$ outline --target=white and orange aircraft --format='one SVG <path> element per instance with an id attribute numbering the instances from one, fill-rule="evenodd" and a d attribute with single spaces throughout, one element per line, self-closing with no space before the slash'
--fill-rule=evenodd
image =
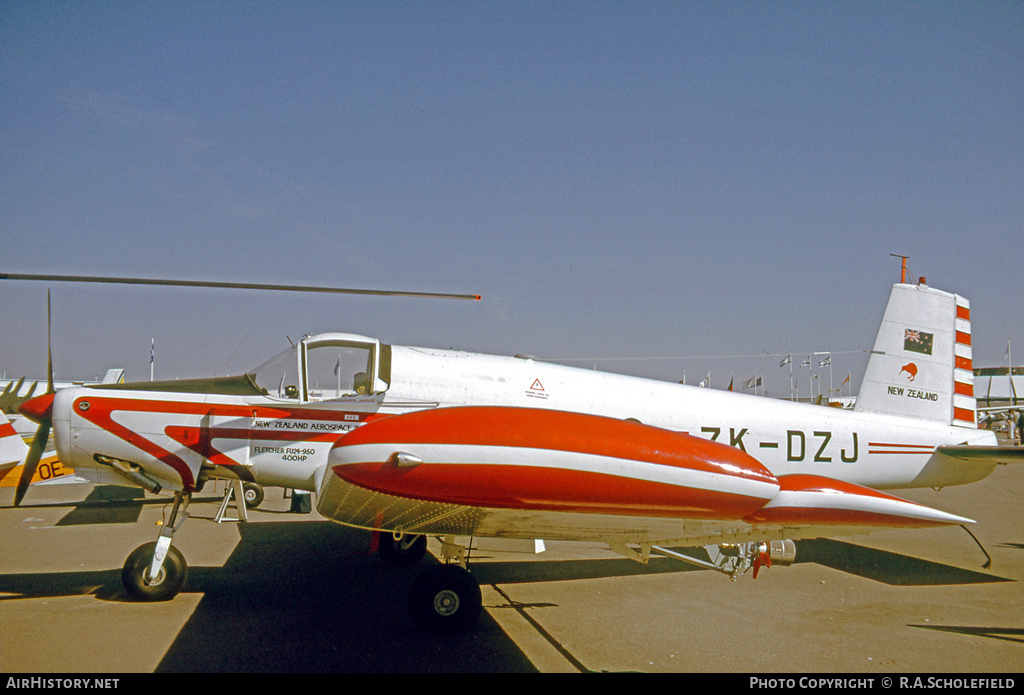
<path id="1" fill-rule="evenodd" d="M 343 333 L 313 335 L 248 373 L 231 378 L 68 388 L 28 401 L 21 412 L 40 423 L 43 438 L 52 425 L 59 461 L 98 480 L 174 492 L 174 509 L 158 540 L 133 551 L 122 569 L 126 590 L 140 600 L 167 600 L 186 582 L 187 564 L 172 542 L 192 494 L 214 479 L 227 479 L 239 494 L 241 481 L 314 492 L 320 514 L 334 521 L 379 533 L 381 556 L 391 563 L 416 563 L 424 553 L 426 536 L 441 536 L 443 563 L 423 572 L 410 590 L 410 609 L 417 625 L 442 630 L 465 629 L 482 609 L 479 587 L 468 571 L 465 537 L 595 541 L 642 563 L 654 552 L 731 574 L 793 561 L 794 539 L 898 528 L 969 524 L 971 520 L 901 499 L 881 490 L 958 485 L 983 479 L 1000 463 L 1022 460 L 1024 449 L 998 447 L 993 433 L 976 429 L 969 304 L 964 298 L 925 285 L 894 284 L 854 410 L 850 411 L 561 366 L 532 359 L 383 344 L 376 339 Z M 704 545 L 711 562 L 669 549 Z"/>

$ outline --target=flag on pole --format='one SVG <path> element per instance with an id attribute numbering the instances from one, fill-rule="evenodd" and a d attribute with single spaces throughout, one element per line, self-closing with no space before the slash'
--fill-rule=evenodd
<path id="1" fill-rule="evenodd" d="M 709 386 L 710 380 L 710 372 L 709 372 L 705 379 L 700 382 L 699 386 L 702 388 L 706 388 Z"/>
<path id="2" fill-rule="evenodd" d="M 809 355 L 803 362 L 800 366 L 801 368 L 806 367 L 810 367 L 811 363 L 811 358 Z"/>
<path id="3" fill-rule="evenodd" d="M 819 367 L 821 367 L 830 366 L 831 362 L 831 355 L 829 354 L 825 359 L 819 362 Z"/>
<path id="4" fill-rule="evenodd" d="M 734 387 L 734 377 L 732 377 L 729 384 L 728 389 L 730 392 L 734 390 L 733 385 Z"/>
<path id="5" fill-rule="evenodd" d="M 791 352 L 788 356 L 783 359 L 780 363 L 780 368 L 792 362 L 792 355 Z"/>

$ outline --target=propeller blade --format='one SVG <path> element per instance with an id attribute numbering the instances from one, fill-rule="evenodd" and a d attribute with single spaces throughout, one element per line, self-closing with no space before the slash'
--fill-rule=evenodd
<path id="1" fill-rule="evenodd" d="M 51 313 L 50 292 L 48 288 L 47 295 L 47 351 L 48 355 L 47 364 L 47 371 L 48 387 L 47 394 L 51 394 L 55 392 L 54 385 L 51 344 Z"/>
<path id="2" fill-rule="evenodd" d="M 45 395 L 27 401 L 21 413 L 40 423 L 26 457 L 22 473 L 17 485 L 14 501 L 14 506 L 19 506 L 25 495 L 47 444 L 52 424 L 52 411 L 53 395 L 55 391 L 53 373 L 51 342 L 51 309 L 50 290 L 47 294 L 47 390 Z"/>
<path id="3" fill-rule="evenodd" d="M 30 484 L 47 443 L 52 422 L 48 419 L 43 421 L 36 433 L 26 457 L 24 467 L 16 489 L 14 501 L 14 506 L 19 506 Z"/>
<path id="4" fill-rule="evenodd" d="M 381 296 L 439 298 L 447 299 L 480 300 L 482 296 L 475 294 L 461 294 L 344 288 L 331 287 L 229 282 L 107 277 L 0 273 L 0 280 L 24 280 L 126 284 L 225 288 L 232 289 L 251 289 L 305 292 L 334 293 Z"/>

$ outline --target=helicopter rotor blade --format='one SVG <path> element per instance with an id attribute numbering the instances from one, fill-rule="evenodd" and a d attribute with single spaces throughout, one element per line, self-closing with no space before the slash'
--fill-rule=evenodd
<path id="1" fill-rule="evenodd" d="M 481 296 L 477 294 L 462 294 L 350 288 L 254 283 L 133 278 L 36 274 L 0 273 L 0 280 L 20 280 L 120 284 L 150 285 L 222 288 L 232 289 L 265 290 L 382 296 L 454 299 L 469 300 L 480 300 Z"/>

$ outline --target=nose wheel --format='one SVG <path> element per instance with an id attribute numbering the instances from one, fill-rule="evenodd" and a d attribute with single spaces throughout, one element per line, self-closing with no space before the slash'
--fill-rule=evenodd
<path id="1" fill-rule="evenodd" d="M 151 602 L 169 600 L 178 594 L 183 587 L 187 578 L 188 569 L 186 561 L 178 549 L 171 545 L 173 535 L 188 517 L 187 508 L 191 498 L 191 493 L 176 492 L 169 521 L 165 524 L 157 541 L 144 544 L 135 549 L 128 557 L 122 569 L 122 582 L 128 594 L 136 600 Z"/>
<path id="2" fill-rule="evenodd" d="M 178 549 L 172 546 L 168 547 L 166 557 L 154 576 L 151 572 L 157 542 L 149 542 L 135 549 L 128 557 L 122 569 L 122 581 L 128 594 L 137 600 L 152 602 L 169 600 L 178 594 L 186 581 L 188 568 L 184 558 Z"/>

